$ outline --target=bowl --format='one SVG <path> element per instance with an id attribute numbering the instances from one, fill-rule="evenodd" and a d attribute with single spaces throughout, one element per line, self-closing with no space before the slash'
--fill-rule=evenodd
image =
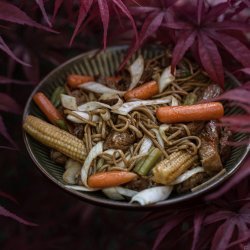
<path id="1" fill-rule="evenodd" d="M 85 201 L 93 204 L 108 207 L 124 209 L 133 209 L 137 210 L 144 209 L 154 209 L 177 204 L 181 202 L 186 201 L 199 196 L 211 190 L 223 182 L 236 172 L 249 150 L 248 146 L 242 146 L 232 149 L 232 153 L 225 166 L 226 171 L 219 174 L 214 177 L 198 188 L 196 191 L 171 197 L 167 200 L 146 206 L 142 206 L 135 204 L 131 204 L 127 202 L 115 201 L 108 199 L 100 192 L 96 192 L 86 193 L 66 188 L 62 176 L 64 171 L 63 167 L 56 164 L 49 158 L 49 150 L 50 149 L 36 141 L 24 132 L 23 135 L 25 144 L 31 158 L 39 170 L 52 182 L 72 195 Z M 44 116 L 32 100 L 32 96 L 38 91 L 44 92 L 47 96 L 51 96 L 56 87 L 64 85 L 68 74 L 80 74 L 110 76 L 114 74 L 123 58 L 127 48 L 126 46 L 119 46 L 115 47 L 111 47 L 101 52 L 97 53 L 97 50 L 84 53 L 66 62 L 55 69 L 42 80 L 34 90 L 27 101 L 23 116 L 23 120 L 29 113 L 45 120 Z M 133 60 L 141 52 L 145 58 L 150 58 L 162 53 L 163 49 L 162 47 L 150 47 L 137 52 L 132 59 Z M 228 73 L 226 76 L 226 88 L 231 88 L 239 84 L 234 77 Z M 237 133 L 234 136 L 234 140 L 239 141 L 247 139 L 247 134 Z M 229 114 L 242 112 L 243 111 L 235 107 L 225 111 Z"/>

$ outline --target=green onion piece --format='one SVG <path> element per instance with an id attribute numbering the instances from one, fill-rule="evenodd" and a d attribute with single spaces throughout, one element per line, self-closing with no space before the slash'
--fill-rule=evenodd
<path id="1" fill-rule="evenodd" d="M 57 120 L 56 123 L 57 126 L 62 129 L 68 131 L 67 125 L 66 124 L 64 120 Z"/>
<path id="2" fill-rule="evenodd" d="M 140 175 L 147 175 L 148 173 L 155 165 L 160 159 L 162 155 L 162 153 L 158 148 L 154 148 L 149 154 L 147 158 L 145 160 L 143 164 L 138 171 L 135 171 Z"/>
<path id="3" fill-rule="evenodd" d="M 139 160 L 138 161 L 135 166 L 133 170 L 133 171 L 137 173 L 145 161 L 147 156 L 148 155 L 153 151 L 154 147 L 151 147 L 149 150 L 147 155 Z"/>
<path id="4" fill-rule="evenodd" d="M 64 87 L 59 86 L 59 87 L 56 88 L 51 97 L 51 101 L 54 106 L 57 107 L 59 106 L 61 102 L 61 98 L 60 95 L 65 93 L 65 91 Z"/>
<path id="5" fill-rule="evenodd" d="M 184 105 L 192 105 L 196 103 L 198 98 L 196 94 L 192 93 L 189 93 L 186 97 L 184 101 Z"/>

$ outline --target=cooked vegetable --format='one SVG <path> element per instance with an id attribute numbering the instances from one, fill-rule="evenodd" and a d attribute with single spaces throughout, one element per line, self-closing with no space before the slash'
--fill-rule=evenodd
<path id="1" fill-rule="evenodd" d="M 141 78 L 142 75 L 144 70 L 144 60 L 142 56 L 140 54 L 137 59 L 130 65 L 128 69 L 131 75 L 131 83 L 129 87 L 129 90 L 133 89 L 137 84 Z"/>
<path id="2" fill-rule="evenodd" d="M 98 122 L 100 119 L 100 117 L 96 115 L 94 115 L 91 117 L 88 113 L 84 112 L 77 111 L 73 111 L 71 112 L 67 112 L 68 114 L 66 118 L 71 121 L 75 123 L 89 123 L 89 121 L 96 122 Z M 94 124 L 93 122 L 92 124 Z"/>
<path id="3" fill-rule="evenodd" d="M 128 197 L 132 197 L 136 195 L 138 192 L 136 191 L 121 187 L 117 186 L 119 187 L 111 187 L 102 189 L 102 191 L 105 195 L 111 199 L 116 200 L 123 200 L 125 199 L 124 196 Z"/>
<path id="4" fill-rule="evenodd" d="M 224 109 L 222 104 L 218 102 L 211 102 L 209 103 L 205 103 L 187 106 L 174 106 L 168 107 L 170 106 L 161 107 L 156 110 L 156 115 L 159 121 L 165 123 L 177 123 L 181 122 L 200 121 L 204 121 L 217 119 L 221 118 L 224 114 Z"/>
<path id="5" fill-rule="evenodd" d="M 125 100 L 128 101 L 132 99 L 139 99 L 143 100 L 148 99 L 153 96 L 157 94 L 159 91 L 159 87 L 156 81 L 151 81 L 146 83 L 126 92 L 124 95 Z"/>
<path id="6" fill-rule="evenodd" d="M 106 188 L 103 188 L 102 191 L 107 197 L 113 200 L 122 200 L 126 199 L 118 192 L 117 193 L 116 187 L 110 187 Z"/>
<path id="7" fill-rule="evenodd" d="M 117 109 L 111 110 L 115 113 L 121 114 L 124 115 L 128 114 L 128 113 L 134 109 L 139 108 L 137 107 L 147 106 L 170 103 L 172 99 L 172 97 L 171 96 L 167 96 L 165 97 L 160 99 L 150 100 L 145 100 L 129 102 L 125 103 L 122 105 Z"/>
<path id="8" fill-rule="evenodd" d="M 80 106 L 78 106 L 78 110 L 81 111 L 91 111 L 95 110 L 99 108 L 109 108 L 109 109 L 112 107 L 104 103 L 93 101 L 91 102 L 90 102 L 83 104 Z"/>
<path id="9" fill-rule="evenodd" d="M 72 88 L 76 88 L 80 85 L 84 83 L 91 82 L 95 81 L 93 80 L 95 79 L 91 76 L 87 76 L 74 74 L 72 74 L 67 77 L 67 84 Z"/>
<path id="10" fill-rule="evenodd" d="M 136 202 L 137 202 L 141 205 L 147 205 L 161 201 L 162 201 L 168 198 L 171 193 L 173 188 L 170 186 L 157 186 L 159 187 L 154 187 L 147 189 L 144 190 L 132 197 L 131 202 L 131 203 Z"/>
<path id="11" fill-rule="evenodd" d="M 52 125 L 38 118 L 31 115 L 28 115 L 25 120 L 23 126 L 24 130 L 34 138 L 43 144 L 60 152 L 75 160 L 80 162 L 84 162 L 86 155 L 86 149 L 84 143 L 76 137 L 67 132 Z"/>
<path id="12" fill-rule="evenodd" d="M 162 73 L 159 80 L 159 92 L 162 93 L 165 88 L 166 90 L 166 88 L 169 84 L 175 80 L 175 77 L 172 75 L 171 70 L 171 66 L 168 66 Z"/>
<path id="13" fill-rule="evenodd" d="M 179 152 L 175 152 L 170 155 L 169 159 L 165 159 L 159 163 L 154 167 L 152 171 L 153 173 L 153 181 L 160 184 L 169 185 L 182 174 L 190 168 L 194 166 L 195 162 L 199 159 L 197 155 L 194 156 L 184 151 L 177 151 Z"/>
<path id="14" fill-rule="evenodd" d="M 93 81 L 91 82 L 90 82 L 79 85 L 79 88 L 86 90 L 91 91 L 94 93 L 104 94 L 107 93 L 117 94 L 121 96 L 123 96 L 125 92 L 110 88 L 102 84 Z"/>
<path id="15" fill-rule="evenodd" d="M 91 188 L 83 186 L 73 185 L 65 185 L 66 188 L 79 191 L 88 192 L 94 192 L 100 190 L 99 188 Z"/>
<path id="16" fill-rule="evenodd" d="M 93 160 L 103 152 L 103 141 L 100 141 L 91 149 L 87 156 L 86 160 L 85 160 L 81 170 L 81 179 L 82 183 L 86 186 L 88 186 L 88 183 L 87 185 L 89 170 L 90 168 Z"/>
<path id="17" fill-rule="evenodd" d="M 117 186 L 124 184 L 131 181 L 137 177 L 137 176 L 135 173 L 122 171 L 112 171 L 108 172 L 102 172 L 92 175 L 88 178 L 88 186 L 92 188 L 103 188 Z"/>
<path id="18" fill-rule="evenodd" d="M 49 99 L 41 92 L 37 92 L 33 97 L 34 102 L 36 103 L 41 110 L 46 116 L 50 122 L 59 127 L 66 130 L 67 128 L 67 127 L 62 116 L 59 112 L 53 105 Z"/>
<path id="19" fill-rule="evenodd" d="M 205 171 L 204 168 L 200 167 L 194 167 L 196 168 L 192 168 L 192 169 L 185 172 L 176 179 L 170 184 L 173 185 L 178 184 L 184 182 L 194 175 L 198 173 L 204 172 Z"/>
<path id="20" fill-rule="evenodd" d="M 82 166 L 77 165 L 73 165 L 75 166 L 70 167 L 67 169 L 66 170 L 63 175 L 63 180 L 68 184 L 76 184 L 77 182 L 77 178 L 80 173 L 81 167 Z"/>
<path id="21" fill-rule="evenodd" d="M 148 173 L 155 165 L 160 159 L 162 155 L 162 153 L 158 148 L 154 148 L 149 154 L 143 163 L 137 171 L 136 169 L 136 173 L 138 173 L 140 175 L 147 175 Z"/>
<path id="22" fill-rule="evenodd" d="M 65 92 L 65 91 L 64 87 L 59 86 L 59 87 L 56 88 L 51 97 L 51 101 L 53 105 L 57 108 L 61 103 L 61 97 L 60 99 L 61 94 L 64 94 Z"/>
<path id="23" fill-rule="evenodd" d="M 63 107 L 70 110 L 77 110 L 77 104 L 76 99 L 75 97 L 63 94 L 61 94 L 61 102 Z"/>
<path id="24" fill-rule="evenodd" d="M 65 165 L 65 169 L 67 170 L 68 168 L 75 167 L 81 167 L 81 163 L 78 162 L 71 159 L 68 159 Z"/>

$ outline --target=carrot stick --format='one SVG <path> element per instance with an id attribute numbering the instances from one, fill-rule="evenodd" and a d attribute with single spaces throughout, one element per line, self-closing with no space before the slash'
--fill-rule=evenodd
<path id="1" fill-rule="evenodd" d="M 80 75 L 74 74 L 72 74 L 67 77 L 67 84 L 72 88 L 76 88 L 81 84 L 88 82 L 94 81 L 94 78 L 91 76 Z"/>
<path id="2" fill-rule="evenodd" d="M 125 100 L 127 101 L 131 99 L 144 99 L 144 100 L 149 98 L 159 93 L 159 89 L 158 85 L 156 81 L 152 81 L 145 83 L 138 87 L 133 89 L 126 92 L 124 96 Z"/>
<path id="3" fill-rule="evenodd" d="M 131 181 L 137 177 L 137 176 L 135 173 L 122 171 L 112 171 L 108 172 L 102 172 L 92 175 L 88 178 L 88 183 L 89 187 L 94 188 L 103 188 L 117 186 Z"/>
<path id="4" fill-rule="evenodd" d="M 212 102 L 208 103 L 205 103 L 193 105 L 185 106 L 169 106 L 161 107 L 156 110 L 156 115 L 159 121 L 165 123 L 177 123 L 181 122 L 200 121 L 204 121 L 217 119 L 221 118 L 224 114 L 224 109 L 222 104 L 218 102 Z"/>
<path id="5" fill-rule="evenodd" d="M 37 92 L 33 97 L 34 102 L 35 102 L 40 109 L 46 116 L 51 123 L 60 127 L 63 129 L 66 129 L 66 125 L 62 116 L 59 112 L 53 105 L 49 99 L 41 92 Z"/>

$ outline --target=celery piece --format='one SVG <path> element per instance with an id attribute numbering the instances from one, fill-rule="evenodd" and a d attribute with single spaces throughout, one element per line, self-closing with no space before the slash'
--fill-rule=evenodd
<path id="1" fill-rule="evenodd" d="M 148 173 L 155 165 L 160 159 L 162 155 L 162 153 L 158 148 L 154 148 L 149 154 L 140 168 L 136 172 L 140 175 L 147 175 Z"/>
<path id="2" fill-rule="evenodd" d="M 59 86 L 59 87 L 56 88 L 53 93 L 51 97 L 51 101 L 54 106 L 57 107 L 60 105 L 61 101 L 61 94 L 65 93 L 64 87 Z"/>
<path id="3" fill-rule="evenodd" d="M 56 123 L 57 126 L 62 129 L 68 131 L 68 128 L 64 120 L 57 120 Z"/>
<path id="4" fill-rule="evenodd" d="M 142 158 L 139 160 L 138 161 L 135 166 L 133 170 L 135 172 L 139 171 L 139 170 L 145 161 L 147 157 L 153 150 L 155 147 L 151 147 L 148 152 L 148 155 Z"/>

